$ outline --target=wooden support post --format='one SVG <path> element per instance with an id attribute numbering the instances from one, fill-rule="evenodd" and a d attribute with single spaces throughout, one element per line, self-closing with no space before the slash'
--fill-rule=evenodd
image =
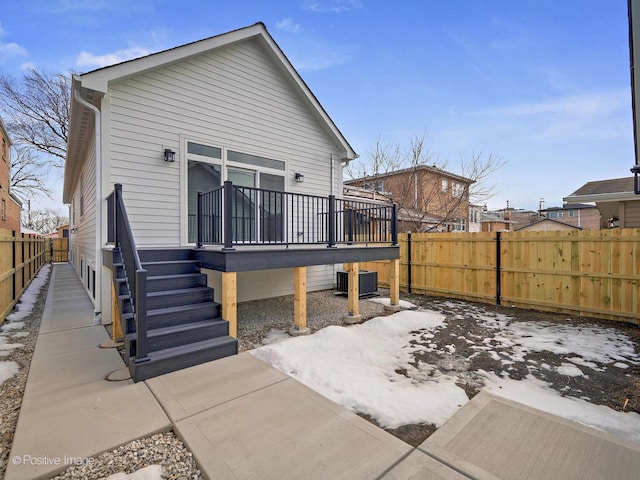
<path id="1" fill-rule="evenodd" d="M 390 295 L 390 305 L 385 307 L 386 311 L 396 312 L 400 310 L 399 300 L 399 296 L 400 288 L 399 290 L 400 280 L 399 259 L 393 259 L 389 261 L 389 273 Z"/>
<path id="2" fill-rule="evenodd" d="M 352 324 L 361 322 L 362 318 L 359 312 L 359 264 L 355 262 L 353 263 L 345 264 L 345 268 L 348 272 L 348 315 L 343 318 L 343 321 L 348 324 Z"/>
<path id="3" fill-rule="evenodd" d="M 222 272 L 222 318 L 229 322 L 229 335 L 237 339 L 237 272 Z"/>
<path id="4" fill-rule="evenodd" d="M 124 337 L 118 309 L 118 297 L 117 293 L 115 289 L 115 285 L 111 281 L 112 285 L 111 292 L 112 290 L 112 338 L 115 342 L 116 339 Z"/>
<path id="5" fill-rule="evenodd" d="M 112 304 L 111 308 L 112 316 L 112 339 L 99 344 L 100 348 L 117 348 L 124 345 L 124 337 L 120 320 L 120 316 L 118 308 L 118 298 L 114 283 L 111 282 L 112 286 L 111 290 Z"/>
<path id="6" fill-rule="evenodd" d="M 293 336 L 306 335 L 311 332 L 307 326 L 307 301 L 306 278 L 306 267 L 294 267 L 294 326 L 290 328 L 289 333 Z"/>

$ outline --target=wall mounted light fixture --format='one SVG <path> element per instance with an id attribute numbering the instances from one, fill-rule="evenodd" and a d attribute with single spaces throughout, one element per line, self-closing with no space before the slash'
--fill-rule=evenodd
<path id="1" fill-rule="evenodd" d="M 164 161 L 167 162 L 175 162 L 175 152 L 168 148 L 167 147 L 164 151 Z"/>
<path id="2" fill-rule="evenodd" d="M 304 176 L 302 173 L 298 172 L 296 172 L 294 176 L 296 182 L 299 183 L 303 183 L 304 181 Z"/>

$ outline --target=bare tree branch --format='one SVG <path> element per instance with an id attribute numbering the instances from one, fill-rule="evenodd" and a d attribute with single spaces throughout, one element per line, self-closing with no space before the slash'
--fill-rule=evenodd
<path id="1" fill-rule="evenodd" d="M 24 199 L 41 197 L 43 195 L 51 199 L 52 198 L 52 191 L 47 187 L 46 182 L 50 169 L 50 164 L 44 159 L 36 154 L 30 147 L 23 145 L 16 145 L 11 159 L 10 172 L 10 189 Z"/>
<path id="2" fill-rule="evenodd" d="M 472 151 L 469 157 L 461 159 L 461 168 L 462 176 L 474 180 L 475 183 L 470 187 L 470 201 L 475 204 L 481 204 L 485 202 L 496 194 L 496 185 L 493 183 L 489 183 L 489 177 L 499 169 L 506 165 L 507 161 L 498 156 L 493 154 L 483 157 L 482 152 L 478 152 Z"/>
<path id="3" fill-rule="evenodd" d="M 484 156 L 480 153 L 472 152 L 471 157 L 462 159 L 460 168 L 461 174 L 454 173 L 447 170 L 447 164 L 430 151 L 423 136 L 413 136 L 404 152 L 400 145 L 385 144 L 378 138 L 375 147 L 370 150 L 366 159 L 353 162 L 346 174 L 352 179 L 362 179 L 357 185 L 369 189 L 379 189 L 381 182 L 379 175 L 384 174 L 383 190 L 392 194 L 393 201 L 398 203 L 403 224 L 412 231 L 439 230 L 448 230 L 463 219 L 468 219 L 469 202 L 485 201 L 494 194 L 495 186 L 487 183 L 488 177 L 507 162 L 495 155 Z"/>
<path id="4" fill-rule="evenodd" d="M 40 152 L 51 155 L 53 167 L 63 168 L 66 155 L 70 102 L 71 75 L 41 73 L 32 68 L 25 72 L 22 78 L 18 80 L 8 75 L 0 74 L 0 105 L 5 117 L 7 128 L 14 142 L 23 145 L 28 145 Z"/>
<path id="5" fill-rule="evenodd" d="M 68 218 L 59 211 L 50 209 L 38 210 L 23 209 L 22 214 L 22 224 L 23 226 L 45 234 L 51 233 L 57 230 L 59 226 L 66 224 L 69 222 Z"/>

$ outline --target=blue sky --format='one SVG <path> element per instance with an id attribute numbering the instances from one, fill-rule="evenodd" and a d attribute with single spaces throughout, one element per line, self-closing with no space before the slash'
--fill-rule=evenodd
<path id="1" fill-rule="evenodd" d="M 0 71 L 17 76 L 29 65 L 48 72 L 88 71 L 105 65 L 184 44 L 262 21 L 355 149 L 364 159 L 379 137 L 383 143 L 407 145 L 413 136 L 424 136 L 433 155 L 448 163 L 448 169 L 458 174 L 461 157 L 469 157 L 472 152 L 497 155 L 508 162 L 492 179 L 500 192 L 487 203 L 490 208 L 514 207 L 536 210 L 540 196 L 548 206 L 561 205 L 562 199 L 588 181 L 631 176 L 629 169 L 634 164 L 626 0 L 398 0 L 285 0 L 277 1 L 154 0 L 27 0 L 5 3 L 0 11 Z M 51 182 L 58 191 L 60 180 Z"/>

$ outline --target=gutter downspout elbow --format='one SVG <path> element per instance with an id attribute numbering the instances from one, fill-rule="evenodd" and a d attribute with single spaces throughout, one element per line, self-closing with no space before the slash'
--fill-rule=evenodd
<path id="1" fill-rule="evenodd" d="M 100 273 L 95 275 L 95 282 L 94 286 L 95 292 L 95 307 L 100 310 L 95 311 L 98 313 L 102 310 L 101 288 L 102 289 L 102 277 L 101 273 L 102 261 L 101 255 L 102 249 L 102 235 L 103 231 L 102 224 L 102 183 L 101 128 L 101 111 L 82 97 L 77 89 L 74 89 L 74 100 L 93 112 L 94 116 L 95 149 L 96 165 L 96 183 L 95 187 L 96 193 L 96 209 L 95 214 L 96 218 L 95 223 L 96 227 L 95 232 L 95 244 L 96 270 L 100 269 Z"/>

